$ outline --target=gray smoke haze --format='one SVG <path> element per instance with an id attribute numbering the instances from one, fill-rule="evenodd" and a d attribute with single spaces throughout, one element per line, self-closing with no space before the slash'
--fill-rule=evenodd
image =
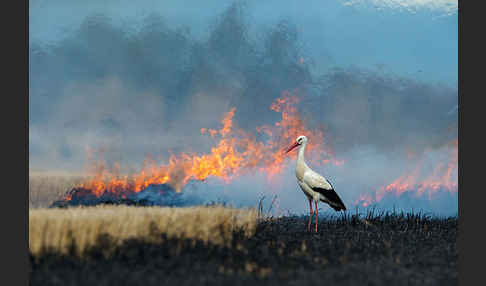
<path id="1" fill-rule="evenodd" d="M 345 202 L 352 202 L 359 193 L 388 183 L 402 174 L 406 152 L 423 153 L 427 148 L 439 149 L 457 136 L 457 89 L 444 84 L 427 83 L 379 72 L 354 68 L 333 69 L 321 74 L 316 73 L 295 25 L 287 19 L 256 28 L 245 18 L 246 8 L 239 1 L 213 19 L 206 37 L 196 37 L 191 32 L 191 27 L 170 26 L 159 14 L 144 16 L 136 30 L 116 24 L 102 13 L 85 18 L 80 27 L 58 42 L 48 44 L 34 41 L 30 43 L 29 90 L 29 166 L 31 170 L 69 170 L 75 172 L 82 170 L 88 148 L 105 147 L 105 160 L 118 162 L 125 168 L 137 170 L 148 152 L 163 163 L 171 153 L 185 151 L 208 152 L 213 143 L 208 137 L 200 135 L 200 128 L 217 128 L 224 113 L 236 106 L 234 123 L 247 131 L 279 120 L 279 114 L 269 110 L 270 105 L 285 90 L 297 90 L 300 97 L 299 111 L 312 127 L 325 127 L 327 137 L 338 158 L 345 158 L 346 164 L 341 167 L 323 167 L 324 174 L 329 174 Z M 255 174 L 252 180 L 242 179 L 220 188 L 233 188 L 235 195 L 230 196 L 238 202 L 254 206 L 260 193 L 268 193 L 270 186 Z M 296 211 L 304 210 L 307 206 L 289 167 L 281 186 L 286 191 L 278 191 L 281 207 Z M 295 200 L 302 200 L 302 207 L 291 207 Z"/>

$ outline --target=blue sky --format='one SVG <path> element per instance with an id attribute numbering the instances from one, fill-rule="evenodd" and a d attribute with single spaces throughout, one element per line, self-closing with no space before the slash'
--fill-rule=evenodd
<path id="1" fill-rule="evenodd" d="M 362 68 L 375 70 L 428 82 L 438 82 L 457 88 L 458 66 L 458 32 L 457 1 L 445 0 L 411 0 L 407 1 L 389 0 L 347 1 L 339 0 L 317 1 L 291 1 L 271 0 L 269 1 L 247 1 L 248 13 L 248 21 L 254 29 L 252 33 L 257 34 L 260 27 L 273 24 L 282 19 L 289 19 L 297 26 L 306 49 L 314 60 L 314 70 L 320 73 L 330 68 Z M 197 37 L 205 36 L 212 18 L 228 7 L 231 1 L 155 1 L 151 0 L 133 1 L 120 0 L 92 1 L 71 1 L 30 1 L 29 29 L 31 42 L 54 43 L 76 29 L 86 17 L 95 13 L 102 13 L 110 17 L 115 24 L 122 25 L 128 29 L 136 29 L 142 17 L 154 12 L 163 16 L 169 25 L 190 28 L 193 35 Z"/>

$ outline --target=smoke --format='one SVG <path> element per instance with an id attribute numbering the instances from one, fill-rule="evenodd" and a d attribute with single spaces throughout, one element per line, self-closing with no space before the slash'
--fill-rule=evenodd
<path id="1" fill-rule="evenodd" d="M 58 42 L 48 44 L 38 41 L 30 42 L 29 90 L 29 163 L 31 170 L 61 170 L 82 171 L 88 149 L 104 147 L 104 157 L 109 163 L 117 161 L 127 172 L 139 169 L 147 152 L 160 162 L 166 161 L 170 154 L 184 151 L 207 152 L 213 144 L 209 137 L 200 135 L 200 128 L 217 128 L 224 113 L 235 107 L 234 123 L 240 128 L 251 131 L 257 127 L 277 121 L 280 115 L 269 110 L 270 105 L 285 90 L 295 92 L 300 97 L 299 111 L 312 127 L 325 129 L 327 140 L 338 157 L 347 161 L 343 166 L 324 166 L 320 171 L 329 177 L 348 206 L 362 191 L 370 192 L 401 175 L 407 151 L 421 154 L 430 149 L 439 149 L 457 136 L 457 89 L 444 84 L 423 82 L 373 70 L 353 68 L 330 69 L 318 74 L 312 66 L 312 56 L 307 53 L 297 26 L 286 18 L 269 25 L 254 28 L 246 16 L 247 10 L 244 4 L 237 2 L 212 19 L 206 37 L 193 35 L 190 27 L 168 25 L 161 15 L 153 14 L 143 17 L 135 30 L 115 24 L 111 18 L 100 13 L 86 17 L 80 26 Z M 241 204 L 254 206 L 262 195 L 278 195 L 280 209 L 303 211 L 308 206 L 295 182 L 291 163 L 277 182 L 270 183 L 260 174 L 246 175 L 228 185 L 207 184 L 207 199 L 223 198 Z M 302 201 L 302 206 L 295 207 L 294 201 Z"/>
<path id="2" fill-rule="evenodd" d="M 46 167 L 47 162 L 54 164 L 53 158 L 63 161 L 81 162 L 84 150 L 79 149 L 89 143 L 96 145 L 102 142 L 126 156 L 137 157 L 140 152 L 162 153 L 170 148 L 174 153 L 195 146 L 208 147 L 204 142 L 192 141 L 198 137 L 200 128 L 216 126 L 224 112 L 235 106 L 239 109 L 236 118 L 242 128 L 252 129 L 277 118 L 275 114 L 268 112 L 270 104 L 283 90 L 298 87 L 312 80 L 307 66 L 299 65 L 296 32 L 289 23 L 281 22 L 266 34 L 263 47 L 259 50 L 248 37 L 240 5 L 233 5 L 214 22 L 209 38 L 202 41 L 194 40 L 186 30 L 175 30 L 165 25 L 163 20 L 157 15 L 151 15 L 143 19 L 143 24 L 137 33 L 129 33 L 111 23 L 109 18 L 102 15 L 89 16 L 74 33 L 53 46 L 45 47 L 35 42 L 30 45 L 30 106 L 29 113 L 31 166 Z M 128 162 L 130 158 L 118 158 Z M 119 146 L 112 146 L 116 141 Z"/>
<path id="3" fill-rule="evenodd" d="M 336 139 L 336 147 L 344 152 L 353 147 L 364 145 L 371 145 L 385 152 L 397 151 L 403 148 L 420 152 L 431 146 L 440 146 L 457 137 L 457 133 L 448 127 L 457 123 L 457 117 L 451 116 L 449 112 L 457 103 L 457 90 L 444 85 L 423 83 L 404 78 L 395 77 L 368 71 L 350 70 L 334 70 L 321 79 L 322 85 L 327 87 L 309 106 L 322 122 L 328 124 L 330 131 Z"/>

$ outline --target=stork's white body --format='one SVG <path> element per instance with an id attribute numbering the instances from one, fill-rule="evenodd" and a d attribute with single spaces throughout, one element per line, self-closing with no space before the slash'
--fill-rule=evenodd
<path id="1" fill-rule="evenodd" d="M 322 201 L 330 205 L 340 206 L 340 202 L 335 202 L 330 198 L 329 198 L 321 192 L 313 191 L 316 189 L 323 189 L 329 191 L 334 191 L 334 190 L 331 184 L 328 180 L 307 166 L 304 158 L 305 148 L 307 144 L 306 140 L 299 149 L 299 153 L 297 159 L 297 167 L 295 170 L 295 176 L 297 177 L 297 181 L 300 187 L 306 196 L 316 202 Z"/>
<path id="2" fill-rule="evenodd" d="M 305 162 L 304 156 L 305 148 L 307 143 L 304 144 L 299 150 L 297 162 L 296 173 L 297 180 L 299 185 L 304 193 L 308 198 L 318 202 L 319 200 L 327 201 L 327 198 L 320 193 L 313 190 L 312 187 L 320 187 L 324 189 L 332 190 L 332 187 L 328 181 L 322 176 L 311 169 Z"/>
<path id="3" fill-rule="evenodd" d="M 309 200 L 310 211 L 311 215 L 309 221 L 309 230 L 313 213 L 312 208 L 312 201 L 315 202 L 316 222 L 316 233 L 317 231 L 317 215 L 318 217 L 317 203 L 320 201 L 324 202 L 331 206 L 335 211 L 346 210 L 345 205 L 336 193 L 328 180 L 313 170 L 306 164 L 304 156 L 305 150 L 307 143 L 307 138 L 304 136 L 299 136 L 296 141 L 287 151 L 288 152 L 294 148 L 300 146 L 298 153 L 296 172 L 297 181 L 301 189 Z"/>

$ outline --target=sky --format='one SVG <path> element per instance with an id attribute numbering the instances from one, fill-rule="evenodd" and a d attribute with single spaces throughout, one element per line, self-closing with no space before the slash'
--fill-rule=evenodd
<path id="1" fill-rule="evenodd" d="M 433 0 L 304 1 L 237 1 L 113 1 L 31 1 L 29 8 L 29 165 L 30 171 L 82 172 L 89 150 L 104 147 L 107 162 L 119 162 L 130 171 L 138 171 L 147 153 L 163 161 L 171 154 L 184 151 L 208 152 L 215 142 L 200 134 L 201 127 L 219 129 L 222 117 L 232 106 L 237 108 L 234 117 L 236 127 L 250 132 L 258 127 L 279 121 L 279 114 L 268 108 L 285 91 L 299 90 L 299 111 L 311 128 L 324 128 L 337 158 L 347 161 L 342 167 L 327 166 L 318 170 L 329 175 L 346 203 L 352 203 L 361 193 L 372 194 L 380 187 L 388 184 L 416 166 L 416 161 L 409 161 L 410 153 L 426 157 L 427 164 L 447 166 L 452 140 L 457 139 L 458 55 L 457 1 Z M 253 177 L 255 184 L 246 177 L 228 186 L 230 195 L 238 203 L 254 204 L 261 194 L 270 191 L 262 178 Z M 292 168 L 287 166 L 280 195 L 282 207 L 297 212 L 305 210 L 306 204 L 296 207 L 292 203 L 303 198 L 300 191 L 293 190 Z M 450 202 L 427 207 L 437 211 L 457 211 L 457 195 L 455 208 L 450 209 Z M 226 192 L 210 188 L 204 192 L 213 194 L 215 199 Z M 422 176 L 434 175 L 432 166 Z"/>

